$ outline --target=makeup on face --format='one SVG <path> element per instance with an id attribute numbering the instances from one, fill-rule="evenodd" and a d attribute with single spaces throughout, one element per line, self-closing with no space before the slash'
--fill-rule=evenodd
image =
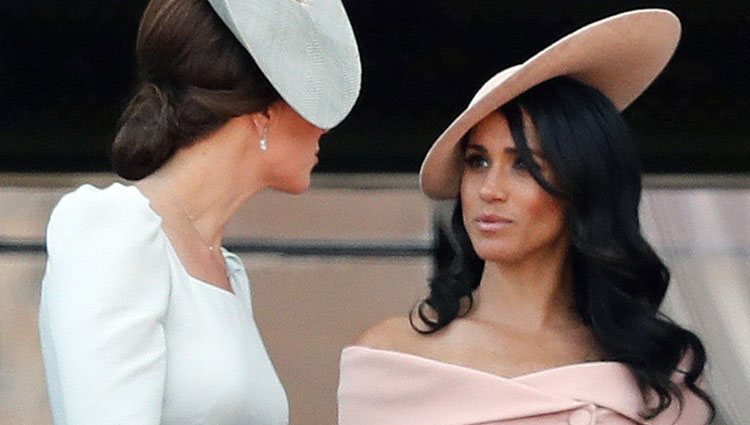
<path id="1" fill-rule="evenodd" d="M 514 142 L 506 120 L 501 114 L 495 113 L 482 120 L 469 134 L 464 153 L 464 167 L 461 185 L 461 197 L 465 226 L 477 254 L 484 259 L 501 261 L 521 258 L 556 241 L 564 232 L 564 210 L 561 201 L 543 189 L 534 179 Z M 550 174 L 549 167 L 536 141 L 530 140 L 529 147 L 536 164 L 544 174 Z"/>

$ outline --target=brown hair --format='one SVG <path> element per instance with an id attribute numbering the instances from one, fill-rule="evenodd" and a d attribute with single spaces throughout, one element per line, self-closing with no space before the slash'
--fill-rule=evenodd
<path id="1" fill-rule="evenodd" d="M 119 128 L 112 147 L 112 164 L 115 171 L 126 179 L 137 180 L 147 176 L 163 165 L 177 150 L 216 130 L 233 117 L 264 110 L 280 97 L 249 54 L 216 14 L 206 0 L 150 0 L 140 21 L 136 47 L 138 82 L 135 94 L 128 104 L 119 121 Z"/>

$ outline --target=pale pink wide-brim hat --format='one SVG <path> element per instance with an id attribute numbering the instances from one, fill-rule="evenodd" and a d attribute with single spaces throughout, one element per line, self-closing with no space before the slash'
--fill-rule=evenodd
<path id="1" fill-rule="evenodd" d="M 436 140 L 427 154 L 420 171 L 420 183 L 422 191 L 432 199 L 453 199 L 458 196 L 463 165 L 461 148 L 459 142 L 468 131 L 486 116 L 527 90 L 543 82 L 559 76 L 567 76 L 587 84 L 599 90 L 621 111 L 634 101 L 653 81 L 664 68 L 676 49 L 681 33 L 680 20 L 670 11 L 658 9 L 646 9 L 619 14 L 586 26 L 554 43 L 522 64 L 505 69 L 494 76 L 481 87 L 468 106 Z"/>

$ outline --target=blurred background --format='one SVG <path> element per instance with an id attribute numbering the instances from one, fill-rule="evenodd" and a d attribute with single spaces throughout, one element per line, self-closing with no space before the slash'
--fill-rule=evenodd
<path id="1" fill-rule="evenodd" d="M 718 424 L 740 425 L 750 420 L 750 353 L 750 95 L 750 3 L 746 0 L 681 1 L 387 0 L 377 2 L 344 0 L 359 42 L 363 66 L 362 94 L 349 119 L 325 136 L 312 190 L 298 198 L 266 192 L 246 206 L 231 224 L 227 244 L 242 254 L 253 282 L 256 318 L 291 399 L 292 425 L 334 424 L 338 352 L 366 327 L 390 315 L 403 314 L 423 295 L 432 267 L 445 205 L 430 203 L 419 194 L 416 173 L 431 142 L 466 105 L 480 85 L 499 70 L 522 61 L 550 43 L 585 24 L 618 12 L 644 7 L 667 7 L 683 19 L 683 39 L 672 62 L 653 86 L 624 113 L 635 134 L 647 176 L 642 211 L 644 230 L 675 274 L 664 311 L 700 334 L 709 348 L 709 379 L 720 409 Z M 39 282 L 44 271 L 44 230 L 49 212 L 62 194 L 87 181 L 104 187 L 117 179 L 109 173 L 108 152 L 118 119 L 134 84 L 133 50 L 138 20 L 147 0 L 0 0 L 0 424 L 50 424 L 36 325 Z"/>
<path id="2" fill-rule="evenodd" d="M 361 97 L 349 118 L 327 136 L 319 167 L 321 172 L 415 172 L 430 144 L 488 77 L 508 66 L 519 63 L 553 41 L 587 23 L 615 13 L 640 7 L 667 7 L 682 17 L 684 37 L 672 62 L 658 82 L 626 112 L 640 143 L 646 171 L 656 173 L 727 173 L 750 172 L 750 144 L 745 142 L 750 130 L 750 80 L 746 76 L 750 52 L 750 3 L 745 0 L 679 1 L 649 1 L 617 0 L 596 1 L 472 0 L 352 1 L 344 1 L 358 38 L 364 70 Z M 139 18 L 147 0 L 0 0 L 0 168 L 9 171 L 108 171 L 108 143 L 114 135 L 115 123 L 132 89 L 134 78 L 133 47 Z"/>

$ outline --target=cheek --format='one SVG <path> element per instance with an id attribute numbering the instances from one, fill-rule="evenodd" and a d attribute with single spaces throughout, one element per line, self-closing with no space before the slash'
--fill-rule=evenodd
<path id="1" fill-rule="evenodd" d="M 528 212 L 529 224 L 539 232 L 543 238 L 555 238 L 565 232 L 565 209 L 563 204 L 559 199 L 543 191 L 528 202 Z"/>
<path id="2" fill-rule="evenodd" d="M 315 148 L 311 149 L 307 149 L 303 148 L 299 140 L 290 139 L 283 140 L 279 139 L 276 146 L 269 148 L 266 164 L 270 173 L 269 175 L 271 187 L 280 191 L 292 194 L 298 194 L 307 190 L 310 186 L 311 172 L 316 163 Z"/>
<path id="3" fill-rule="evenodd" d="M 472 180 L 468 175 L 464 174 L 462 177 L 459 192 L 459 198 L 461 202 L 463 222 L 466 229 L 470 229 L 466 222 L 467 218 L 472 216 L 472 212 L 475 207 L 476 201 L 476 196 L 472 195 L 475 193 Z"/>
<path id="4" fill-rule="evenodd" d="M 291 141 L 292 139 L 299 149 L 307 151 L 313 151 L 317 148 L 318 142 L 323 132 L 323 131 L 303 119 L 300 116 L 288 129 Z"/>
<path id="5" fill-rule="evenodd" d="M 459 193 L 461 201 L 464 207 L 472 205 L 478 201 L 479 197 L 479 191 L 481 183 L 481 177 L 475 174 L 477 173 L 465 172 L 462 175 L 460 184 Z"/>
<path id="6" fill-rule="evenodd" d="M 285 170 L 291 172 L 296 169 L 308 166 L 314 161 L 319 138 L 317 135 L 309 131 L 287 131 L 285 132 L 279 132 L 274 139 L 269 139 L 269 144 L 274 144 L 269 149 L 268 153 L 272 154 L 273 163 L 281 170 Z"/>

